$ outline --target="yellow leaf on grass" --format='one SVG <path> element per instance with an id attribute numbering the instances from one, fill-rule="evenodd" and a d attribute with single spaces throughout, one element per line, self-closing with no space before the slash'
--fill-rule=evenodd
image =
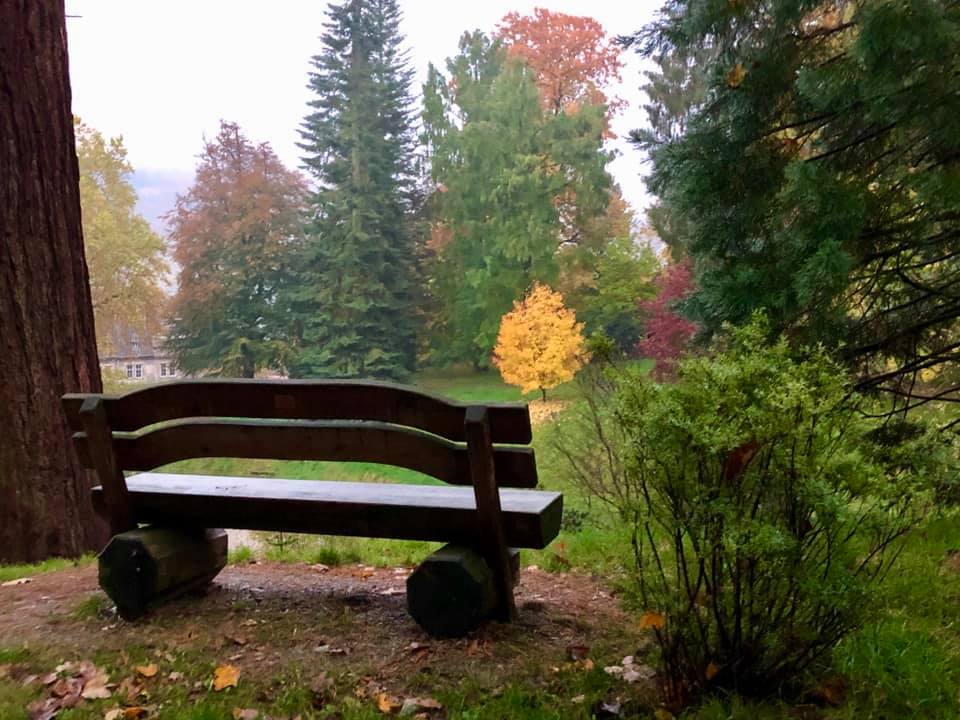
<path id="1" fill-rule="evenodd" d="M 401 708 L 402 704 L 397 698 L 390 696 L 385 693 L 379 693 L 377 696 L 377 706 L 380 711 L 385 714 L 392 714 Z"/>
<path id="2" fill-rule="evenodd" d="M 236 687 L 238 683 L 240 673 L 239 669 L 231 665 L 224 665 L 216 668 L 214 672 L 214 683 L 213 687 L 215 691 L 221 691 L 228 687 Z"/>
<path id="3" fill-rule="evenodd" d="M 143 666 L 137 666 L 136 671 L 141 675 L 148 678 L 152 678 L 157 674 L 158 670 L 158 666 L 153 663 Z"/>
<path id="4" fill-rule="evenodd" d="M 639 626 L 640 630 L 649 629 L 662 629 L 666 623 L 666 618 L 663 614 L 648 611 L 643 614 L 640 619 Z"/>

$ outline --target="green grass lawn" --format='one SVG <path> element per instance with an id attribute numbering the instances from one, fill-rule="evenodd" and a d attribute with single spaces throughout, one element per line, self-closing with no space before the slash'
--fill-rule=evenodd
<path id="1" fill-rule="evenodd" d="M 897 568 L 878 590 L 880 609 L 867 625 L 837 645 L 831 666 L 821 667 L 802 681 L 813 690 L 827 679 L 838 678 L 845 691 L 839 706 L 823 705 L 802 697 L 789 702 L 749 702 L 734 697 L 717 699 L 681 715 L 691 720 L 769 720 L 792 717 L 837 719 L 960 718 L 960 516 L 955 512 L 934 515 L 908 536 Z M 552 424 L 535 427 L 534 442 L 543 487 L 565 492 L 565 526 L 558 538 L 547 550 L 523 553 L 523 562 L 555 573 L 573 569 L 596 574 L 629 601 L 631 556 L 628 531 L 607 510 L 564 483 L 552 445 Z M 599 668 L 595 673 L 523 678 L 507 684 L 498 694 L 471 693 L 463 682 L 450 680 L 438 694 L 451 720 L 568 718 L 590 717 L 587 707 L 574 707 L 572 697 L 599 698 L 610 684 Z M 436 544 L 347 538 L 298 537 L 283 547 L 268 536 L 266 548 L 258 553 L 270 560 L 331 564 L 360 562 L 380 566 L 413 565 L 433 549 Z M 354 479 L 401 482 L 430 481 L 415 473 L 370 464 L 314 463 L 212 459 L 177 463 L 174 470 L 242 475 L 251 472 L 289 478 Z M 503 384 L 495 374 L 440 373 L 418 377 L 419 386 L 463 401 L 510 401 L 522 399 L 518 391 Z M 300 711 L 307 719 L 309 699 L 294 668 L 277 681 L 286 688 L 275 705 L 291 716 Z M 225 718 L 219 698 L 191 706 L 187 699 L 173 718 Z M 37 566 L 0 567 L 0 581 L 64 567 L 70 563 L 56 560 Z M 22 717 L 6 713 L 26 696 L 23 690 L 0 681 L 0 717 Z M 383 716 L 370 706 L 345 700 L 335 717 L 372 718 Z M 0 664 L 16 661 L 22 651 L 7 639 L 0 639 Z M 257 553 L 233 551 L 232 562 L 250 562 Z M 568 400 L 575 396 L 575 387 L 560 388 L 553 396 Z M 94 715 L 67 712 L 63 718 L 86 718 Z M 100 612 L 92 604 L 76 612 Z"/>

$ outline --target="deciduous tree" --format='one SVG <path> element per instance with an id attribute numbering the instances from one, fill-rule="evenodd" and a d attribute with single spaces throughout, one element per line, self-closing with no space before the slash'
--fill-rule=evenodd
<path id="1" fill-rule="evenodd" d="M 278 303 L 281 286 L 289 274 L 292 257 L 301 246 L 301 216 L 307 189 L 300 175 L 285 168 L 268 144 L 253 145 L 234 123 L 222 122 L 217 138 L 205 144 L 191 189 L 177 200 L 175 208 L 168 216 L 175 260 L 180 267 L 178 290 L 173 302 L 168 342 L 180 369 L 187 373 L 209 373 L 250 378 L 261 368 L 284 368 L 288 353 L 289 322 Z"/>
<path id="2" fill-rule="evenodd" d="M 136 210 L 137 195 L 131 181 L 133 169 L 127 159 L 127 153 L 121 137 L 107 139 L 99 132 L 75 119 L 75 132 L 80 175 L 80 195 L 84 240 L 97 333 L 98 348 L 101 354 L 111 354 L 115 334 L 133 331 L 144 336 L 158 334 L 167 299 L 162 284 L 169 269 L 164 258 L 164 242 Z"/>
<path id="3" fill-rule="evenodd" d="M 447 61 L 448 78 L 432 67 L 424 91 L 424 122 L 436 192 L 433 197 L 435 220 L 448 230 L 433 266 L 434 288 L 442 314 L 434 343 L 436 360 L 484 364 L 493 349 L 501 317 L 534 281 L 555 282 L 558 272 L 558 250 L 565 241 L 565 218 L 560 209 L 566 197 L 575 197 L 579 225 L 602 214 L 609 200 L 609 176 L 604 168 L 611 156 L 602 149 L 603 107 L 586 105 L 573 112 L 554 115 L 543 110 L 532 71 L 521 62 L 508 60 L 502 42 L 477 32 L 462 36 L 459 55 Z"/>
<path id="4" fill-rule="evenodd" d="M 620 57 L 622 50 L 595 19 L 536 8 L 532 15 L 523 16 L 516 12 L 507 13 L 498 26 L 497 34 L 506 44 L 510 56 L 520 59 L 533 70 L 543 105 L 549 112 L 556 114 L 584 105 L 604 105 L 613 110 L 623 105 L 620 101 L 607 95 L 605 87 L 619 78 L 623 66 Z"/>
<path id="5" fill-rule="evenodd" d="M 695 291 L 692 272 L 688 261 L 668 265 L 656 279 L 657 293 L 655 298 L 641 302 L 639 306 L 645 327 L 645 336 L 637 345 L 637 353 L 641 356 L 655 360 L 654 375 L 662 379 L 672 375 L 679 361 L 687 352 L 691 341 L 697 330 L 697 325 L 685 317 L 676 305 Z"/>
<path id="6" fill-rule="evenodd" d="M 546 391 L 572 379 L 585 360 L 583 324 L 577 323 L 575 313 L 565 307 L 562 296 L 545 285 L 536 283 L 526 297 L 514 303 L 514 308 L 502 318 L 494 354 L 494 362 L 507 384 L 519 386 L 524 393 L 539 390 L 546 401 Z"/>
<path id="7" fill-rule="evenodd" d="M 295 353 L 290 366 L 291 374 L 302 377 L 359 377 L 402 378 L 414 370 L 417 345 L 417 300 L 416 253 L 410 225 L 417 185 L 413 167 L 414 135 L 411 128 L 410 70 L 399 25 L 401 16 L 396 0 L 349 0 L 330 6 L 320 53 L 313 58 L 309 86 L 313 93 L 311 111 L 302 124 L 303 161 L 319 187 L 311 199 L 306 245 L 298 261 L 294 287 L 288 299 L 297 327 Z"/>
<path id="8" fill-rule="evenodd" d="M 66 392 L 98 392 L 100 383 L 93 314 L 83 247 L 78 173 L 71 106 L 63 2 L 56 0 L 17 0 L 0 4 L 0 137 L 0 385 L 0 407 L 4 412 L 0 434 L 0 562 L 33 562 L 52 555 L 71 556 L 102 547 L 107 527 L 95 517 L 90 499 L 91 476 L 79 464 L 59 398 Z"/>
<path id="9" fill-rule="evenodd" d="M 586 224 L 577 243 L 564 244 L 559 253 L 560 274 L 557 286 L 567 303 L 583 322 L 588 335 L 603 334 L 612 341 L 621 353 L 631 353 L 639 339 L 643 328 L 642 318 L 637 311 L 638 303 L 654 296 L 657 291 L 653 281 L 661 265 L 651 247 L 650 231 L 642 228 L 635 232 L 633 213 L 618 191 L 612 191 L 606 212 Z"/>

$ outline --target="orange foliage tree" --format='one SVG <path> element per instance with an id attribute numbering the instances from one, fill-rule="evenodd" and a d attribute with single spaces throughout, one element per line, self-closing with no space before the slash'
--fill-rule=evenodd
<path id="1" fill-rule="evenodd" d="M 539 389 L 546 401 L 546 391 L 572 379 L 584 362 L 584 350 L 583 323 L 577 323 L 575 312 L 565 307 L 562 296 L 544 284 L 536 283 L 526 297 L 514 303 L 514 309 L 502 317 L 493 360 L 506 383 L 520 387 L 524 393 Z"/>
<path id="2" fill-rule="evenodd" d="M 602 88 L 611 82 L 619 80 L 622 63 L 620 59 L 621 48 L 607 34 L 601 24 L 592 18 L 577 16 L 536 8 L 532 16 L 523 16 L 516 12 L 507 13 L 498 26 L 498 35 L 507 45 L 511 56 L 521 59 L 534 72 L 544 107 L 557 115 L 571 107 L 604 104 L 615 111 L 622 101 L 608 97 Z"/>
<path id="3" fill-rule="evenodd" d="M 167 215 L 175 260 L 180 268 L 177 294 L 173 302 L 168 342 L 180 369 L 189 374 L 211 373 L 229 376 L 251 377 L 262 368 L 282 369 L 287 352 L 287 316 L 278 303 L 280 287 L 289 272 L 290 258 L 300 245 L 302 216 L 308 186 L 300 175 L 285 168 L 268 143 L 255 144 L 246 138 L 235 123 L 222 122 L 216 139 L 205 143 L 191 188 L 177 199 L 175 208 Z"/>

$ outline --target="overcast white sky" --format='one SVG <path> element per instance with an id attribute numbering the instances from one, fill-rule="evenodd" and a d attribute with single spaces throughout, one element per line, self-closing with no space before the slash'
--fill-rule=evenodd
<path id="1" fill-rule="evenodd" d="M 203 135 L 215 135 L 220 118 L 236 121 L 253 141 L 269 141 L 283 161 L 292 167 L 298 167 L 297 130 L 310 95 L 306 88 L 309 58 L 318 52 L 327 2 L 313 0 L 66 0 L 67 20 L 74 113 L 107 135 L 122 135 L 136 171 L 142 211 L 152 220 L 171 207 L 174 193 L 188 187 Z M 508 0 L 464 1 L 400 0 L 404 15 L 403 29 L 421 82 L 431 61 L 438 65 L 456 52 L 458 39 L 465 29 L 491 31 L 502 16 L 513 9 L 525 14 L 538 7 L 597 18 L 612 35 L 630 33 L 651 20 L 661 0 Z M 612 127 L 621 136 L 643 122 L 640 59 L 626 52 L 622 85 L 612 90 L 629 103 Z M 628 200 L 638 209 L 645 206 L 642 156 L 621 139 L 613 144 L 621 154 L 610 168 Z"/>

